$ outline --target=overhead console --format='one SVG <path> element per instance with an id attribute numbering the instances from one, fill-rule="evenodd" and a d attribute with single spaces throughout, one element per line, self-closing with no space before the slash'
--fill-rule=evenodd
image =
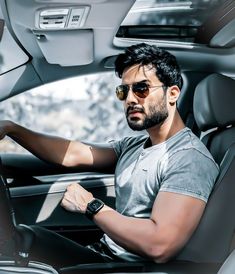
<path id="1" fill-rule="evenodd" d="M 9 19 L 8 23 L 21 47 L 33 58 L 31 61 L 41 79 L 46 82 L 50 80 L 59 79 L 65 75 L 72 76 L 88 71 L 89 64 L 94 63 L 89 70 L 94 71 L 102 64 L 102 59 L 108 55 L 114 55 L 120 50 L 114 47 L 112 41 L 118 28 L 124 17 L 136 0 L 130 0 L 126 1 L 120 0 L 5 0 L 1 2 L 1 6 L 5 7 L 6 13 Z M 46 73 L 45 67 L 52 73 Z M 78 69 L 71 68 L 79 65 Z M 97 48 L 96 52 L 94 49 L 94 44 Z M 56 66 L 50 66 L 51 63 Z"/>
<path id="2" fill-rule="evenodd" d="M 35 28 L 32 32 L 35 34 L 37 42 L 47 62 L 51 64 L 58 64 L 62 66 L 70 66 L 85 65 L 93 62 L 94 56 L 94 48 L 93 50 L 94 39 L 93 30 L 84 26 L 90 10 L 90 6 L 70 6 L 72 7 L 42 8 L 36 11 L 35 16 Z"/>
<path id="3" fill-rule="evenodd" d="M 84 23 L 85 22 L 89 12 L 90 7 L 86 6 L 81 6 L 79 7 L 60 8 L 54 9 L 56 8 L 50 9 L 45 9 L 41 10 L 36 13 L 35 23 L 37 28 L 50 30 L 51 29 L 55 30 L 56 29 L 77 29 L 83 27 Z"/>

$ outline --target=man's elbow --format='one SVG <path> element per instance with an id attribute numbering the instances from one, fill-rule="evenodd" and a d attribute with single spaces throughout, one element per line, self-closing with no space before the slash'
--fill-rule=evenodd
<path id="1" fill-rule="evenodd" d="M 63 159 L 62 164 L 63 167 L 69 167 L 67 168 L 72 167 L 74 166 L 73 161 L 70 160 L 72 159 L 65 158 L 67 159 Z"/>
<path id="2" fill-rule="evenodd" d="M 168 242 L 160 245 L 154 244 L 151 246 L 149 248 L 146 255 L 155 262 L 158 263 L 165 263 L 169 261 L 177 252 L 180 249 L 176 247 L 174 243 L 172 243 Z"/>
<path id="3" fill-rule="evenodd" d="M 65 156 L 62 162 L 62 166 L 70 168 L 73 167 L 78 166 L 77 157 L 71 153 L 66 155 Z"/>

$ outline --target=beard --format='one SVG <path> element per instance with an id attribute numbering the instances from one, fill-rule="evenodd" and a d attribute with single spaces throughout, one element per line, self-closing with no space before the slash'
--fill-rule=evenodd
<path id="1" fill-rule="evenodd" d="M 166 96 L 163 96 L 162 101 L 157 105 L 153 104 L 149 106 L 149 114 L 146 114 L 144 107 L 139 108 L 141 107 L 130 106 L 127 108 L 126 115 L 127 122 L 129 126 L 132 130 L 139 131 L 145 130 L 155 126 L 161 124 L 165 121 L 168 116 L 168 112 L 166 100 Z M 129 118 L 129 111 L 133 111 L 134 110 L 143 113 L 144 119 L 142 120 L 138 118 L 134 117 L 133 118 Z"/>

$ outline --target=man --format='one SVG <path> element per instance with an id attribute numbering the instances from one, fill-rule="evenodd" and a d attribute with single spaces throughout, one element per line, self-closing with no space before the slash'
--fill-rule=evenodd
<path id="1" fill-rule="evenodd" d="M 113 260 L 124 260 L 128 261 L 151 260 L 158 262 L 165 262 L 175 255 L 186 243 L 198 225 L 218 173 L 218 167 L 205 147 L 199 140 L 184 124 L 178 112 L 176 104 L 179 96 L 182 83 L 179 67 L 174 56 L 167 52 L 156 47 L 142 43 L 127 48 L 125 52 L 117 57 L 115 64 L 116 72 L 122 80 L 122 84 L 116 88 L 117 97 L 123 102 L 127 120 L 131 129 L 140 131 L 146 129 L 149 136 L 127 137 L 120 141 L 113 142 L 105 147 L 88 145 L 81 142 L 43 135 L 29 130 L 9 121 L 3 121 L 0 126 L 1 138 L 7 135 L 40 158 L 54 163 L 70 167 L 76 167 L 82 171 L 115 169 L 116 205 L 116 210 L 107 206 L 78 184 L 72 184 L 68 187 L 61 204 L 66 210 L 85 214 L 90 218 L 104 231 L 104 235 L 99 242 L 84 248 L 49 232 L 35 229 L 38 239 L 33 247 L 32 258 L 41 260 L 58 267 L 76 263 L 99 262 Z M 54 242 L 47 249 L 45 256 L 46 240 Z M 58 249 L 63 249 L 63 256 L 59 255 Z M 69 258 L 72 254 L 77 257 L 73 259 Z"/>

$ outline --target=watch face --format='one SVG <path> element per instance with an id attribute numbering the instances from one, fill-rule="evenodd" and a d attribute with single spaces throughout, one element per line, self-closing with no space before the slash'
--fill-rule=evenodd
<path id="1" fill-rule="evenodd" d="M 89 210 L 93 213 L 95 213 L 99 211 L 103 206 L 104 204 L 101 200 L 97 199 L 96 199 L 92 201 L 91 201 L 88 206 Z"/>

